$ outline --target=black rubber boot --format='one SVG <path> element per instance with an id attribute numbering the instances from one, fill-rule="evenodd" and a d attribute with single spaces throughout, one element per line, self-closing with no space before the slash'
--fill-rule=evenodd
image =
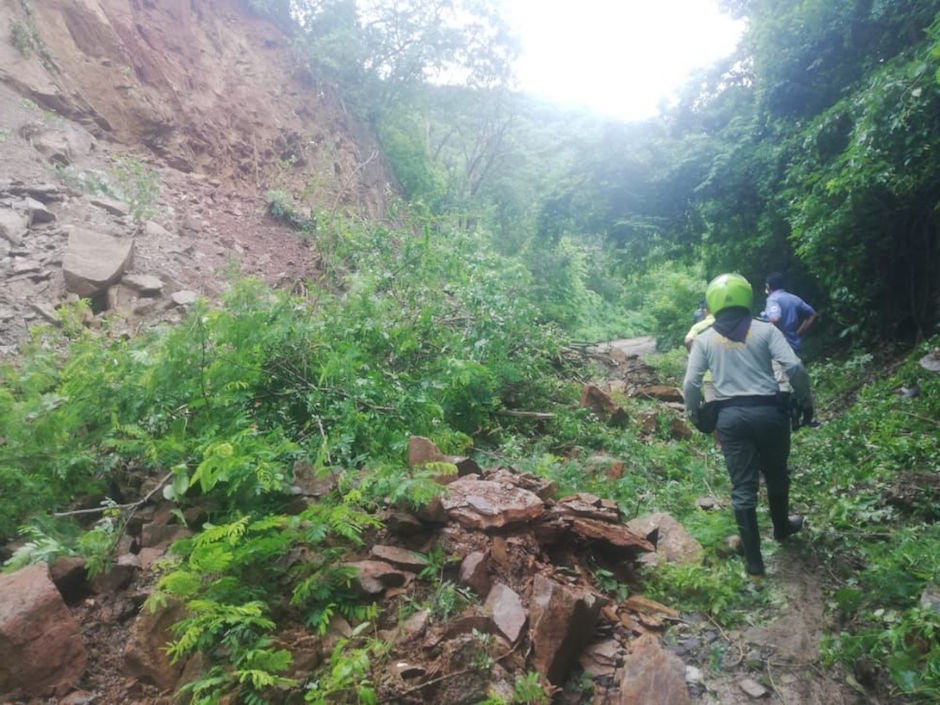
<path id="1" fill-rule="evenodd" d="M 803 526 L 803 517 L 799 515 L 789 515 L 789 501 L 788 492 L 777 494 L 768 494 L 768 500 L 772 521 L 774 528 L 774 538 L 779 542 L 783 542 L 790 536 L 800 531 Z"/>
<path id="2" fill-rule="evenodd" d="M 741 538 L 744 551 L 744 560 L 747 574 L 753 576 L 761 576 L 765 574 L 761 551 L 760 536 L 757 522 L 756 509 L 735 510 L 734 514 Z"/>

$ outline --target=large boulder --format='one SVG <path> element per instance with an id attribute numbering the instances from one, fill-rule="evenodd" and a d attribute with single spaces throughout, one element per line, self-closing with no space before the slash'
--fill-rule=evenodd
<path id="1" fill-rule="evenodd" d="M 0 575 L 0 700 L 18 693 L 37 697 L 52 693 L 63 694 L 75 686 L 86 666 L 86 655 L 79 628 L 71 616 L 45 565 L 33 565 L 10 574 Z"/>
<path id="2" fill-rule="evenodd" d="M 537 575 L 534 580 L 530 606 L 530 638 L 533 645 L 535 668 L 553 684 L 562 685 L 567 677 L 570 669 L 584 648 L 594 636 L 596 622 L 602 602 L 595 596 L 555 582 L 541 575 Z"/>
<path id="3" fill-rule="evenodd" d="M 123 273 L 131 264 L 133 252 L 133 240 L 126 238 L 120 238 L 77 227 L 71 229 L 63 263 L 63 270 L 68 291 L 83 297 L 90 297 L 101 292 L 121 279 Z"/>
<path id="4" fill-rule="evenodd" d="M 652 634 L 645 634 L 632 643 L 630 652 L 624 660 L 620 705 L 686 705 L 690 703 L 685 677 L 685 666 L 679 658 L 665 650 L 661 645 L 658 637 Z"/>

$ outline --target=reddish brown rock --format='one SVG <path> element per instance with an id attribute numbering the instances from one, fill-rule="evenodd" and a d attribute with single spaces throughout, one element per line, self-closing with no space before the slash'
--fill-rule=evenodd
<path id="1" fill-rule="evenodd" d="M 621 692 L 620 705 L 688 705 L 690 701 L 685 680 L 685 666 L 679 658 L 663 649 L 657 636 L 650 634 L 646 634 L 632 642 L 631 649 L 624 662 L 623 675 L 620 686 Z"/>
<path id="2" fill-rule="evenodd" d="M 423 636 L 427 629 L 430 622 L 430 612 L 427 610 L 421 610 L 408 617 L 400 626 L 400 639 L 404 641 L 412 640 Z"/>
<path id="3" fill-rule="evenodd" d="M 633 531 L 646 537 L 655 536 L 657 557 L 670 563 L 701 563 L 704 553 L 701 544 L 691 536 L 685 528 L 668 513 L 655 513 L 631 520 L 626 526 Z"/>
<path id="4" fill-rule="evenodd" d="M 583 538 L 593 541 L 598 541 L 618 549 L 629 549 L 636 552 L 653 552 L 655 548 L 645 536 L 637 533 L 626 526 L 619 524 L 609 523 L 587 518 L 574 518 L 571 527 L 572 531 Z"/>
<path id="5" fill-rule="evenodd" d="M 510 484 L 533 493 L 544 501 L 556 497 L 556 486 L 555 482 L 531 473 L 519 473 L 508 469 L 501 468 L 487 472 L 483 479 Z"/>
<path id="6" fill-rule="evenodd" d="M 656 413 L 657 412 L 645 410 L 638 413 L 637 416 L 637 421 L 640 427 L 641 432 L 646 435 L 651 435 L 655 433 L 658 427 L 658 417 Z"/>
<path id="7" fill-rule="evenodd" d="M 30 696 L 40 696 L 52 693 L 61 694 L 74 688 L 86 667 L 86 655 L 78 626 L 72 618 L 45 565 L 32 565 L 12 573 L 0 575 L 0 699 L 20 693 Z"/>
<path id="8" fill-rule="evenodd" d="M 166 607 L 158 608 L 153 612 L 145 604 L 131 628 L 124 650 L 124 671 L 128 675 L 163 689 L 172 689 L 180 678 L 185 664 L 181 662 L 173 664 L 166 652 L 166 646 L 175 638 L 171 627 L 186 616 L 185 609 L 181 603 L 172 600 Z"/>
<path id="9" fill-rule="evenodd" d="M 138 554 L 138 559 L 142 570 L 147 571 L 155 562 L 164 558 L 167 554 L 167 549 L 164 547 L 152 547 L 142 548 Z"/>
<path id="10" fill-rule="evenodd" d="M 373 560 L 363 560 L 344 564 L 345 566 L 355 568 L 357 572 L 356 582 L 361 591 L 367 594 L 373 595 L 382 593 L 386 588 L 403 586 L 412 576 L 383 561 Z"/>
<path id="11" fill-rule="evenodd" d="M 640 387 L 634 391 L 633 396 L 650 398 L 665 402 L 683 403 L 684 399 L 680 390 L 676 387 L 664 385 L 649 385 Z"/>
<path id="12" fill-rule="evenodd" d="M 459 579 L 461 583 L 471 588 L 478 596 L 483 597 L 489 594 L 491 587 L 491 582 L 488 569 L 488 563 L 486 554 L 481 551 L 476 551 L 467 555 L 462 561 L 459 574 Z"/>
<path id="13" fill-rule="evenodd" d="M 473 474 L 479 475 L 482 471 L 478 464 L 472 459 L 467 457 L 453 456 L 447 456 L 446 460 L 456 466 L 458 471 L 458 476 L 462 477 Z"/>
<path id="14" fill-rule="evenodd" d="M 427 565 L 427 559 L 423 556 L 407 549 L 395 546 L 377 544 L 372 546 L 370 553 L 380 560 L 385 561 L 394 565 L 414 570 L 419 570 L 423 568 Z"/>
<path id="15" fill-rule="evenodd" d="M 518 594 L 505 584 L 496 582 L 490 590 L 483 608 L 486 615 L 491 617 L 498 630 L 513 644 L 520 635 L 527 619 L 526 611 Z"/>
<path id="16" fill-rule="evenodd" d="M 87 581 L 87 572 L 84 559 L 77 556 L 58 556 L 49 569 L 50 577 L 67 604 L 75 604 L 88 594 L 89 588 Z"/>
<path id="17" fill-rule="evenodd" d="M 623 659 L 623 648 L 616 639 L 605 639 L 604 640 L 590 644 L 579 657 L 579 662 L 583 671 L 593 678 L 613 676 L 616 668 Z"/>
<path id="18" fill-rule="evenodd" d="M 584 647 L 594 635 L 595 625 L 602 603 L 594 596 L 555 582 L 541 575 L 537 575 L 534 580 L 530 606 L 530 637 L 534 651 L 533 663 L 536 669 L 551 682 L 557 685 L 563 684 L 572 666 Z"/>
<path id="19" fill-rule="evenodd" d="M 445 456 L 431 440 L 422 436 L 410 436 L 408 444 L 408 457 L 409 467 L 414 468 L 432 462 L 447 462 Z"/>
<path id="20" fill-rule="evenodd" d="M 447 496 L 442 499 L 442 504 L 449 518 L 468 528 L 483 529 L 499 528 L 512 524 L 530 521 L 538 517 L 543 511 L 543 502 L 534 493 L 509 484 L 485 480 L 472 479 L 468 477 L 459 479 L 448 486 Z"/>
<path id="21" fill-rule="evenodd" d="M 602 474 L 609 479 L 614 480 L 619 479 L 623 477 L 625 468 L 624 463 L 606 454 L 597 454 L 588 459 L 586 465 L 589 472 L 593 474 Z"/>
<path id="22" fill-rule="evenodd" d="M 447 514 L 442 497 L 438 497 L 433 498 L 426 504 L 415 511 L 417 517 L 423 521 L 433 524 L 447 524 Z"/>
<path id="23" fill-rule="evenodd" d="M 192 536 L 193 532 L 184 526 L 176 524 L 171 525 L 167 524 L 161 524 L 154 521 L 143 526 L 141 532 L 141 547 L 154 547 L 162 545 L 168 545 L 175 541 Z"/>
<path id="24" fill-rule="evenodd" d="M 105 571 L 99 574 L 89 582 L 92 590 L 95 594 L 105 594 L 117 592 L 125 588 L 130 584 L 140 567 L 140 560 L 133 554 L 125 554 Z M 130 556 L 134 560 L 130 560 L 124 556 Z"/>
<path id="25" fill-rule="evenodd" d="M 403 537 L 416 535 L 424 532 L 428 529 L 418 518 L 408 512 L 397 510 L 388 510 L 382 515 L 382 520 L 389 532 Z M 440 510 L 443 512 L 442 505 Z M 446 513 L 444 517 L 446 520 Z"/>
<path id="26" fill-rule="evenodd" d="M 304 461 L 296 461 L 293 466 L 293 485 L 302 496 L 319 498 L 328 494 L 335 488 L 335 482 L 333 476 L 329 475 L 322 477 L 317 476 L 312 465 L 308 462 Z"/>
<path id="27" fill-rule="evenodd" d="M 615 502 L 604 502 L 599 497 L 586 493 L 579 493 L 558 500 L 557 506 L 559 510 L 577 516 L 591 518 L 610 523 L 620 523 L 620 511 Z"/>
<path id="28" fill-rule="evenodd" d="M 580 406 L 591 409 L 598 416 L 612 426 L 624 426 L 627 421 L 627 414 L 607 393 L 595 385 L 589 384 L 583 387 L 580 400 Z"/>
<path id="29" fill-rule="evenodd" d="M 670 421 L 670 434 L 674 440 L 689 440 L 692 436 L 692 432 L 688 425 L 680 417 L 672 417 Z"/>

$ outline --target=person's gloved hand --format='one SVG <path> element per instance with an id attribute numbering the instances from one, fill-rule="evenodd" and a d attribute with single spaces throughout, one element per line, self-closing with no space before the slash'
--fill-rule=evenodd
<path id="1" fill-rule="evenodd" d="M 818 423 L 814 421 L 814 410 L 812 406 L 809 406 L 805 408 L 804 407 L 801 422 L 801 426 L 810 427 L 814 427 L 818 425 Z"/>

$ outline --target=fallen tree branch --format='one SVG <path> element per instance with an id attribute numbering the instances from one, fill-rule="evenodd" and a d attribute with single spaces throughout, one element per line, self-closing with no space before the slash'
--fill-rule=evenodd
<path id="1" fill-rule="evenodd" d="M 145 503 L 173 477 L 173 471 L 164 476 L 161 480 L 146 496 L 141 499 L 134 502 L 116 505 L 105 506 L 88 509 L 76 510 L 65 512 L 58 512 L 53 514 L 54 517 L 62 517 L 98 513 L 102 513 L 109 510 L 116 509 L 133 509 L 133 510 Z"/>
<path id="2" fill-rule="evenodd" d="M 522 410 L 501 410 L 496 412 L 499 415 L 521 418 L 530 418 L 540 420 L 548 420 L 554 418 L 556 414 L 549 412 L 521 411 Z"/>

